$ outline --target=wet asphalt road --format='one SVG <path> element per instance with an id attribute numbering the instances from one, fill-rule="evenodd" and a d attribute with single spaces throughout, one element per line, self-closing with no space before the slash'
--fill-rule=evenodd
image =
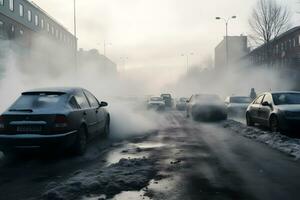
<path id="1" fill-rule="evenodd" d="M 300 193 L 300 162 L 265 145 L 243 137 L 224 128 L 218 123 L 201 123 L 186 119 L 183 113 L 177 112 L 169 112 L 165 114 L 165 119 L 160 128 L 153 136 L 145 138 L 146 142 L 165 144 L 154 149 L 151 155 L 160 161 L 160 173 L 167 173 L 170 177 L 171 182 L 161 180 L 153 190 L 153 194 L 149 195 L 154 199 L 166 199 L 170 200 L 181 199 L 187 200 L 210 199 L 262 199 L 266 200 L 299 199 Z M 96 142 L 89 149 L 86 156 L 81 158 L 67 157 L 37 157 L 18 159 L 11 161 L 4 160 L 0 162 L 0 200 L 16 200 L 39 196 L 49 182 L 64 180 L 78 170 L 83 170 L 95 167 L 102 168 L 108 155 L 118 141 L 107 140 Z M 179 161 L 174 165 L 169 162 Z"/>

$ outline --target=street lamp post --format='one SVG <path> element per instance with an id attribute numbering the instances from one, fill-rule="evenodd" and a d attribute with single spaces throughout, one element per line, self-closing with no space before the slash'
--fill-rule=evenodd
<path id="1" fill-rule="evenodd" d="M 107 43 L 104 39 L 103 50 L 104 56 L 106 56 L 106 49 L 107 45 L 112 45 L 112 43 Z"/>
<path id="2" fill-rule="evenodd" d="M 187 73 L 189 72 L 189 56 L 193 56 L 195 54 L 193 53 L 186 53 L 188 54 L 183 54 L 180 56 L 185 56 L 186 57 L 186 61 Z"/>
<path id="3" fill-rule="evenodd" d="M 226 34 L 225 38 L 226 44 L 226 66 L 228 66 L 229 60 L 229 52 L 228 37 L 228 25 L 230 20 L 232 19 L 236 19 L 236 16 L 233 16 L 226 19 L 221 17 L 216 17 L 216 20 L 224 20 L 226 27 Z"/>

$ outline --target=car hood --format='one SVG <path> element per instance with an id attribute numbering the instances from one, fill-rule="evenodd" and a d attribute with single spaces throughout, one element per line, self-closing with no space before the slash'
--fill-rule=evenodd
<path id="1" fill-rule="evenodd" d="M 166 104 L 162 101 L 149 101 L 148 104 L 158 104 L 163 105 Z"/>
<path id="2" fill-rule="evenodd" d="M 297 105 L 278 105 L 277 108 L 282 111 L 287 111 L 296 112 L 300 112 L 300 104 L 295 104 Z"/>

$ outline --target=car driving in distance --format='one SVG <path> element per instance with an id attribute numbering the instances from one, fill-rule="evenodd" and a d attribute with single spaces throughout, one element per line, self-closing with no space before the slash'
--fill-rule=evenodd
<path id="1" fill-rule="evenodd" d="M 276 132 L 292 130 L 299 131 L 300 129 L 300 92 L 292 91 L 288 91 L 284 92 L 267 92 L 260 95 L 250 104 L 247 110 L 246 115 L 247 126 L 252 126 L 255 124 L 259 124 L 264 126 L 269 127 L 272 132 Z"/>
<path id="2" fill-rule="evenodd" d="M 187 109 L 187 117 L 191 117 L 196 120 L 207 121 L 223 120 L 227 119 L 227 112 L 225 104 L 220 98 L 220 97 L 216 95 L 206 94 L 196 94 L 191 97 L 188 104 Z"/>
<path id="3" fill-rule="evenodd" d="M 109 134 L 110 116 L 104 107 L 108 105 L 106 102 L 99 102 L 92 93 L 87 90 L 80 88 L 45 88 L 43 89 L 37 89 L 24 92 L 0 117 L 0 150 L 8 153 L 16 150 L 25 149 L 70 149 L 76 154 L 80 155 L 84 154 L 88 142 L 97 136 L 101 135 L 105 136 Z"/>
<path id="4" fill-rule="evenodd" d="M 159 97 L 151 97 L 148 101 L 147 105 L 147 109 L 154 109 L 152 110 L 160 111 L 165 110 L 165 102 L 163 98 Z"/>
<path id="5" fill-rule="evenodd" d="M 187 104 L 188 98 L 182 97 L 181 98 L 180 97 L 176 103 L 176 109 L 179 110 L 183 111 L 186 110 L 187 106 Z"/>
<path id="6" fill-rule="evenodd" d="M 173 102 L 171 94 L 161 94 L 161 99 L 162 97 L 165 102 L 165 106 L 171 108 L 173 106 Z"/>
<path id="7" fill-rule="evenodd" d="M 249 105 L 252 101 L 253 100 L 249 97 L 245 96 L 230 96 L 225 99 L 225 103 L 227 107 L 227 109 L 228 115 L 235 116 L 243 116 L 244 118 L 247 109 Z"/>

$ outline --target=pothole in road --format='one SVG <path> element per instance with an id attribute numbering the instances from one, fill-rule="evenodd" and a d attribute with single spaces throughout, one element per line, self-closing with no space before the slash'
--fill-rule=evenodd
<path id="1" fill-rule="evenodd" d="M 106 158 L 106 164 L 107 166 L 112 164 L 115 163 L 120 162 L 118 161 L 124 158 L 127 159 L 141 158 L 145 158 L 149 157 L 150 151 L 154 149 L 160 148 L 166 145 L 162 143 L 148 142 L 144 142 L 146 143 L 132 143 L 121 146 L 123 147 L 117 148 L 108 153 L 107 157 Z"/>

